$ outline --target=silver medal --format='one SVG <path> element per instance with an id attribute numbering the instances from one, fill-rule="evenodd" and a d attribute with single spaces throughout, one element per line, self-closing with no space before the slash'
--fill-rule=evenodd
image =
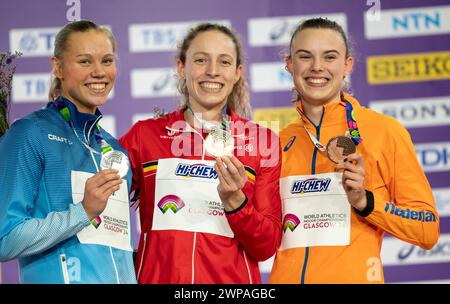
<path id="1" fill-rule="evenodd" d="M 205 148 L 208 153 L 215 157 L 219 157 L 227 155 L 232 155 L 234 148 L 234 139 L 231 133 L 218 128 L 213 128 L 208 135 L 205 140 Z"/>
<path id="2" fill-rule="evenodd" d="M 105 169 L 115 169 L 119 171 L 118 173 L 122 178 L 125 177 L 129 169 L 129 162 L 128 158 L 123 152 L 116 150 L 111 150 L 104 154 L 102 154 L 101 161 L 100 165 L 102 170 Z"/>

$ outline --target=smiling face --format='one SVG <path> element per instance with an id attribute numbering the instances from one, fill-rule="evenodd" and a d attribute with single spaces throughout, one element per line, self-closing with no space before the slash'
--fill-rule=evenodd
<path id="1" fill-rule="evenodd" d="M 242 74 L 242 65 L 237 66 L 237 58 L 236 47 L 232 39 L 220 31 L 214 30 L 199 33 L 191 42 L 186 53 L 186 58 L 184 63 L 180 60 L 177 61 L 177 67 L 180 78 L 185 79 L 189 96 L 189 102 L 194 112 L 203 110 L 222 109 L 227 102 L 227 98 L 231 94 L 234 85 L 240 78 Z"/>
<path id="2" fill-rule="evenodd" d="M 73 102 L 79 111 L 85 113 L 95 113 L 97 107 L 102 105 L 106 102 L 108 95 L 114 84 L 117 72 L 115 60 L 115 55 L 112 43 L 105 33 L 95 30 L 91 30 L 86 32 L 77 32 L 70 34 L 62 58 L 52 57 L 53 74 L 61 80 L 61 95 Z"/>
<path id="3" fill-rule="evenodd" d="M 353 65 L 353 60 L 350 56 L 346 58 L 346 46 L 341 34 L 332 29 L 308 28 L 297 33 L 293 40 L 291 48 L 291 55 L 286 58 L 286 65 L 293 78 L 296 89 L 299 93 L 303 102 L 309 103 L 312 105 L 323 105 L 334 101 L 338 101 L 340 97 L 340 92 L 344 83 L 344 78 L 351 73 Z"/>

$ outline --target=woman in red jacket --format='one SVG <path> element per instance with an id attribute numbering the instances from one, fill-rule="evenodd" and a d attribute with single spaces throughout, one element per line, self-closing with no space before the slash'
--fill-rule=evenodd
<path id="1" fill-rule="evenodd" d="M 248 96 L 243 75 L 242 49 L 236 34 L 225 26 L 205 23 L 190 30 L 178 48 L 177 65 L 179 80 L 178 88 L 183 97 L 182 105 L 178 110 L 161 117 L 138 122 L 121 139 L 122 145 L 128 150 L 133 170 L 133 189 L 138 193 L 142 232 L 135 265 L 139 283 L 261 283 L 258 263 L 272 256 L 279 245 L 281 236 L 281 209 L 278 182 L 280 171 L 278 138 L 273 132 L 241 117 L 247 115 L 249 110 Z"/>

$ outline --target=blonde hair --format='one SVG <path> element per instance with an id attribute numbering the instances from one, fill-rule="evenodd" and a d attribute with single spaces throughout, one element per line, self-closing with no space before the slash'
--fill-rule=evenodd
<path id="1" fill-rule="evenodd" d="M 235 46 L 237 55 L 236 66 L 237 67 L 243 63 L 243 53 L 242 46 L 237 34 L 231 29 L 222 25 L 210 23 L 202 23 L 191 29 L 190 30 L 178 46 L 176 58 L 185 64 L 187 51 L 192 41 L 196 38 L 198 34 L 209 31 L 218 31 L 229 37 L 233 42 Z M 250 115 L 251 111 L 249 100 L 248 86 L 243 75 L 242 75 L 238 81 L 234 85 L 232 91 L 227 100 L 227 107 L 235 112 L 240 116 L 247 117 Z M 179 77 L 177 86 L 178 90 L 182 96 L 180 103 L 180 107 L 186 107 L 189 100 L 189 93 L 187 87 L 186 80 Z"/>
<path id="2" fill-rule="evenodd" d="M 87 32 L 91 30 L 98 31 L 104 33 L 111 42 L 113 48 L 114 54 L 116 50 L 116 41 L 114 36 L 112 32 L 108 29 L 104 27 L 99 26 L 91 21 L 87 20 L 79 20 L 66 24 L 57 34 L 55 38 L 54 47 L 54 52 L 53 56 L 57 58 L 58 60 L 62 59 L 63 55 L 67 48 L 67 43 L 69 39 L 71 34 L 79 32 Z M 61 94 L 61 80 L 52 74 L 48 98 L 50 102 L 51 101 Z"/>

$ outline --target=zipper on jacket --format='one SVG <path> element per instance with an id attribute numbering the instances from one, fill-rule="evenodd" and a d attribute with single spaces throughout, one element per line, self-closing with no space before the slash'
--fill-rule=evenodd
<path id="1" fill-rule="evenodd" d="M 306 268 L 308 260 L 309 254 L 309 247 L 306 247 L 305 250 L 305 256 L 302 270 L 301 279 L 300 285 L 301 284 L 305 284 L 305 278 Z"/>
<path id="2" fill-rule="evenodd" d="M 195 272 L 195 254 L 196 240 L 197 232 L 194 232 L 193 251 L 192 249 L 192 275 L 191 284 L 194 284 Z"/>
<path id="3" fill-rule="evenodd" d="M 243 249 L 243 254 L 245 263 L 247 270 L 249 278 L 249 284 L 253 284 L 251 275 L 250 270 L 249 268 L 247 259 L 245 251 Z"/>
<path id="4" fill-rule="evenodd" d="M 305 279 L 306 269 L 308 261 L 309 255 L 309 247 L 305 247 L 305 255 L 302 270 L 301 276 L 301 280 L 300 284 L 305 284 Z M 325 107 L 323 107 L 323 111 L 320 120 L 319 124 L 317 127 L 305 114 L 305 116 L 315 128 L 316 130 L 316 138 L 319 142 L 320 138 L 320 130 L 324 115 L 325 109 Z M 315 173 L 315 169 L 316 159 L 318 151 L 318 147 L 314 147 L 314 149 L 311 166 L 311 174 L 314 175 Z"/>
<path id="5" fill-rule="evenodd" d="M 61 267 L 63 276 L 64 284 L 70 284 L 69 276 L 67 266 L 67 262 L 66 255 L 64 254 L 60 254 Z"/>
<path id="6" fill-rule="evenodd" d="M 146 249 L 146 242 L 147 232 L 144 233 L 143 242 L 144 242 L 143 247 L 142 253 L 138 270 L 137 274 L 137 278 L 139 281 L 142 266 L 143 264 L 144 257 Z"/>

